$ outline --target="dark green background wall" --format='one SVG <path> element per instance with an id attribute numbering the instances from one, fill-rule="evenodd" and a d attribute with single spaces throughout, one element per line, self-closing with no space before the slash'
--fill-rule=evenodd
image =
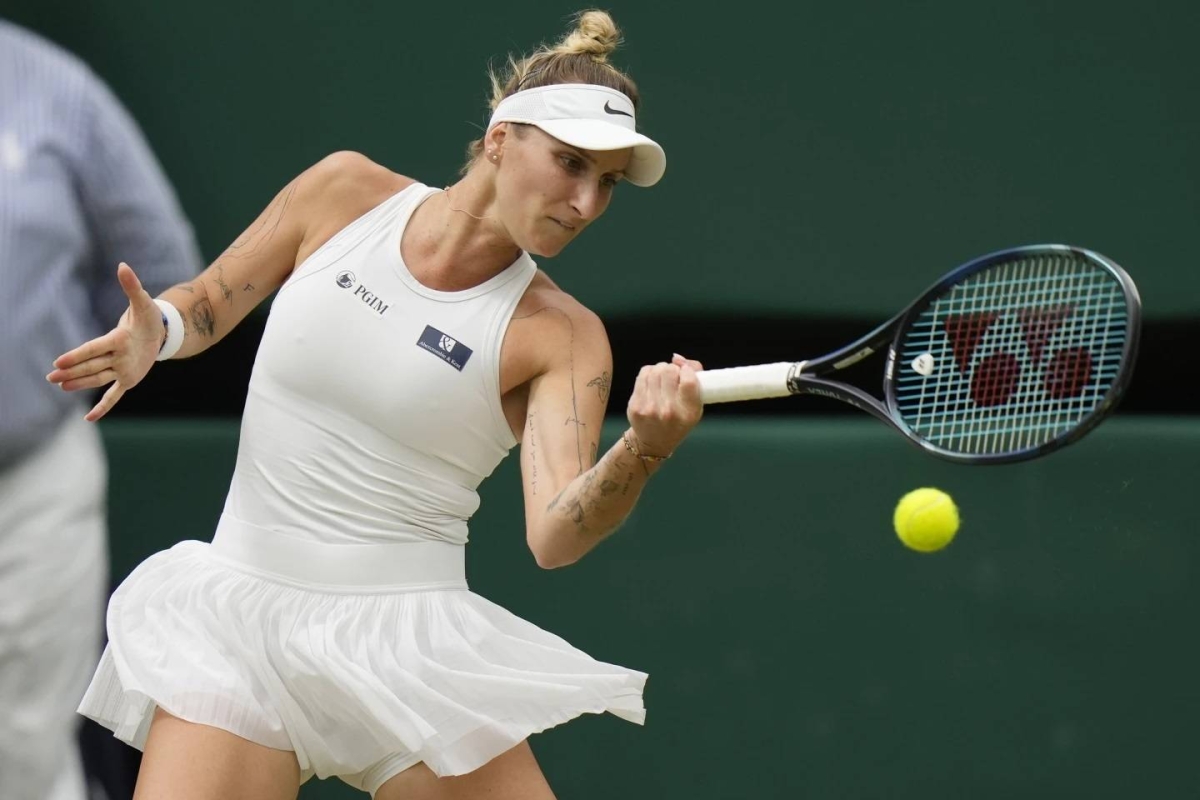
<path id="1" fill-rule="evenodd" d="M 957 798 L 1193 798 L 1200 795 L 1196 721 L 1200 716 L 1200 655 L 1194 620 L 1200 602 L 1194 517 L 1195 478 L 1200 472 L 1200 425 L 1193 420 L 1115 420 L 1076 445 L 1040 461 L 994 468 L 964 468 L 930 459 L 869 418 L 832 421 L 707 420 L 654 480 L 626 527 L 579 564 L 559 571 L 540 571 L 524 547 L 517 459 L 510 457 L 483 488 L 481 509 L 472 522 L 467 574 L 473 589 L 600 658 L 649 671 L 646 727 L 590 716 L 533 738 L 533 746 L 560 798 L 847 800 Z M 234 463 L 237 429 L 231 422 L 104 423 L 113 470 L 114 570 L 119 578 L 147 554 L 185 538 L 209 539 Z M 958 499 L 964 522 L 956 541 L 936 555 L 905 550 L 891 532 L 891 507 L 902 493 L 918 485 L 941 485 Z M 305 785 L 305 799 L 360 797 L 334 780 Z M 188 476 L 162 472 L 163 452 L 187 453 Z M 622 428 L 610 423 L 604 441 L 612 441 Z"/>
<path id="2" fill-rule="evenodd" d="M 664 184 L 648 193 L 626 186 L 596 230 L 549 266 L 556 279 L 602 313 L 715 308 L 744 313 L 890 314 L 950 267 L 986 251 L 1043 240 L 1088 245 L 1124 264 L 1138 279 L 1151 317 L 1200 312 L 1200 273 L 1189 249 L 1200 214 L 1200 56 L 1200 6 L 1188 0 L 966 3 L 949 0 L 789 4 L 753 0 L 729 5 L 616 2 L 608 6 L 628 34 L 618 59 L 641 83 L 646 100 L 641 124 L 666 145 L 670 163 Z M 134 110 L 176 183 L 209 257 L 214 257 L 294 174 L 332 149 L 352 148 L 433 185 L 452 181 L 464 145 L 485 122 L 486 61 L 559 35 L 576 3 L 548 0 L 495 4 L 301 0 L 258 2 L 5 0 L 3 13 L 40 29 L 86 57 Z"/>

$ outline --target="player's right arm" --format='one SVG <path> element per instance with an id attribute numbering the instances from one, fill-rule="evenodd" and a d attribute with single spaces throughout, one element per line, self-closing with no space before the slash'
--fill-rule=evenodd
<path id="1" fill-rule="evenodd" d="M 220 341 L 261 302 L 281 286 L 293 269 L 325 239 L 406 181 L 355 153 L 334 153 L 303 172 L 281 190 L 255 220 L 197 279 L 171 287 L 158 297 L 178 308 L 183 320 L 184 339 L 174 358 L 194 356 Z M 85 418 L 94 422 L 104 416 L 127 390 L 139 383 L 153 366 L 165 335 L 161 312 L 128 264 L 121 264 L 116 276 L 130 303 L 115 329 L 57 358 L 47 379 L 71 392 L 113 384 Z"/>

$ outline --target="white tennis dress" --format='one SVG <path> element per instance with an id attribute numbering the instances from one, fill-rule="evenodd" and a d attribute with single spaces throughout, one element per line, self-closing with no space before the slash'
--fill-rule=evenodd
<path id="1" fill-rule="evenodd" d="M 532 734 L 585 713 L 608 712 L 642 724 L 645 674 L 601 662 L 468 590 L 463 567 L 469 519 L 480 504 L 476 489 L 516 443 L 502 411 L 499 388 L 500 348 L 512 312 L 537 270 L 526 254 L 482 285 L 460 292 L 434 291 L 415 281 L 400 256 L 400 238 L 415 207 L 437 190 L 415 183 L 347 226 L 299 266 L 278 292 L 258 351 L 243 418 L 235 473 L 212 544 L 187 540 L 146 560 L 116 589 L 107 616 L 109 643 L 79 711 L 141 749 L 156 706 L 186 720 L 211 725 L 273 748 L 294 750 L 305 778 L 336 776 L 373 793 L 386 779 L 422 760 L 439 776 L 469 773 Z"/>

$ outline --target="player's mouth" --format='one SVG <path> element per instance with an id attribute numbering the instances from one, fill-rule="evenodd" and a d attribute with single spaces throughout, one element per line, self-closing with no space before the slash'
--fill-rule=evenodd
<path id="1" fill-rule="evenodd" d="M 550 217 L 551 220 L 561 227 L 569 231 L 573 232 L 577 229 L 575 226 L 568 224 L 554 217 Z"/>

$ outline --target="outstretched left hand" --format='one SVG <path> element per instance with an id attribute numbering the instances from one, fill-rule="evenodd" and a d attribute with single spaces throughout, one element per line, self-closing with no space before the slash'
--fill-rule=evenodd
<path id="1" fill-rule="evenodd" d="M 145 291 L 132 268 L 124 262 L 118 266 L 117 278 L 129 301 L 129 306 L 114 329 L 106 334 L 83 344 L 57 358 L 52 365 L 56 368 L 45 377 L 67 391 L 91 389 L 112 384 L 96 405 L 85 417 L 88 421 L 97 421 L 110 411 L 126 391 L 137 385 L 153 367 L 163 339 L 164 331 L 161 312 L 149 294 Z"/>

